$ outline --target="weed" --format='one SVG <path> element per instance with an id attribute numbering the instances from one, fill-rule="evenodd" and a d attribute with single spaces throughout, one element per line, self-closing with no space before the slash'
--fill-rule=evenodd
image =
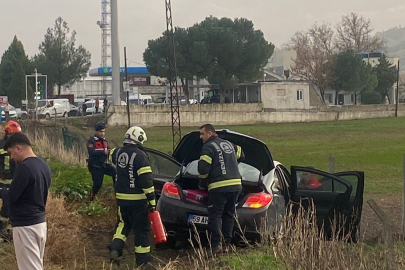
<path id="1" fill-rule="evenodd" d="M 102 205 L 96 200 L 89 203 L 82 203 L 78 209 L 77 211 L 80 215 L 81 214 L 89 216 L 99 216 L 104 214 L 110 211 L 110 207 L 105 207 Z"/>
<path id="2" fill-rule="evenodd" d="M 60 196 L 61 195 L 62 195 L 68 199 L 69 201 L 73 201 L 82 200 L 86 198 L 88 198 L 90 190 L 91 190 L 91 185 L 88 183 L 83 183 L 67 182 L 65 185 L 60 187 L 61 188 L 56 189 L 55 194 Z"/>

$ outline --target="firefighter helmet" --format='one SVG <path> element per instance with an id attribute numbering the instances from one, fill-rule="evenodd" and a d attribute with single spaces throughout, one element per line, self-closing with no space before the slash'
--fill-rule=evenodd
<path id="1" fill-rule="evenodd" d="M 8 134 L 18 133 L 22 131 L 20 125 L 16 122 L 12 120 L 11 120 L 7 122 L 4 129 L 5 133 Z"/>
<path id="2" fill-rule="evenodd" d="M 125 134 L 125 138 L 124 143 L 131 144 L 139 143 L 142 144 L 146 141 L 147 141 L 147 137 L 145 132 L 141 127 L 137 126 L 132 126 L 134 127 L 129 128 Z"/>

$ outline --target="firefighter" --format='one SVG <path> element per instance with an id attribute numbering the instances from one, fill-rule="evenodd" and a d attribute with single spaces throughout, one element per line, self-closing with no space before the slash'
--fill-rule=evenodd
<path id="1" fill-rule="evenodd" d="M 99 191 L 102 186 L 103 180 L 105 174 L 111 176 L 115 183 L 116 169 L 111 164 L 107 164 L 108 154 L 109 156 L 110 149 L 108 145 L 108 141 L 104 138 L 105 132 L 105 128 L 104 124 L 97 124 L 95 127 L 95 133 L 94 137 L 90 137 L 87 143 L 87 148 L 89 156 L 88 161 L 88 168 L 92 176 L 93 184 L 92 189 L 90 193 L 90 200 L 94 200 L 96 195 Z"/>
<path id="2" fill-rule="evenodd" d="M 200 137 L 204 143 L 198 165 L 198 170 L 200 179 L 200 186 L 206 186 L 202 183 L 208 184 L 208 216 L 209 218 L 208 223 L 209 231 L 211 238 L 211 249 L 208 253 L 209 257 L 222 251 L 222 245 L 221 241 L 223 236 L 225 248 L 228 248 L 231 241 L 233 232 L 235 215 L 235 206 L 239 192 L 242 190 L 241 180 L 241 176 L 238 169 L 238 161 L 244 161 L 244 154 L 240 146 L 235 145 L 218 137 L 214 128 L 211 124 L 206 124 L 200 127 Z"/>
<path id="3" fill-rule="evenodd" d="M 110 254 L 110 261 L 116 261 L 122 255 L 126 240 L 131 230 L 133 230 L 135 237 L 135 248 L 136 264 L 144 269 L 148 269 L 151 265 L 152 258 L 150 254 L 150 223 L 148 217 L 149 212 L 156 209 L 155 195 L 152 176 L 152 172 L 148 157 L 142 148 L 142 144 L 147 140 L 146 132 L 141 128 L 137 126 L 133 126 L 126 131 L 123 147 L 113 149 L 110 154 L 110 158 L 117 168 L 117 178 L 115 187 L 118 210 L 119 220 L 113 240 L 109 246 Z"/>
<path id="4" fill-rule="evenodd" d="M 21 126 L 16 122 L 11 120 L 6 123 L 4 129 L 5 135 L 1 141 L 0 139 L 0 177 L 1 175 L 0 184 L 0 188 L 9 188 L 13 177 L 14 171 L 16 165 L 14 160 L 10 159 L 9 154 L 3 149 L 5 144 L 7 140 L 12 134 L 17 133 L 21 133 Z M 8 204 L 4 200 L 0 211 L 0 215 L 4 217 L 8 217 Z"/>

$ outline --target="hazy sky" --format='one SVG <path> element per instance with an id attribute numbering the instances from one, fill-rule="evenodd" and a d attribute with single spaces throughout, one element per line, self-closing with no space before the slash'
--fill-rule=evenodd
<path id="1" fill-rule="evenodd" d="M 316 22 L 327 22 L 335 25 L 343 15 L 355 12 L 371 19 L 373 27 L 377 31 L 386 30 L 394 26 L 405 25 L 405 0 L 339 0 L 333 1 L 321 0 L 178 0 L 172 0 L 173 22 L 175 26 L 187 27 L 201 21 L 208 16 L 237 18 L 242 17 L 252 20 L 256 29 L 261 29 L 264 33 L 266 39 L 279 47 L 289 40 L 296 31 L 306 29 Z M 60 16 L 67 22 L 71 30 L 77 30 L 77 43 L 82 45 L 92 53 L 92 68 L 100 66 L 101 60 L 101 32 L 96 22 L 101 19 L 101 0 L 1 0 L 0 11 L 0 50 L 1 56 L 8 47 L 15 35 L 21 40 L 28 55 L 32 56 L 38 52 L 38 46 L 43 39 L 48 27 L 52 27 L 56 18 Z M 123 47 L 127 46 L 127 57 L 130 61 L 131 66 L 142 64 L 142 55 L 147 45 L 147 40 L 158 38 L 166 28 L 164 0 L 119 0 L 119 31 L 121 52 L 123 56 Z"/>

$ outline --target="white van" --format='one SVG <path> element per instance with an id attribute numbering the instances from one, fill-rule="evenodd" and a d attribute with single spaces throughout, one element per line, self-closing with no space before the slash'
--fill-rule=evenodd
<path id="1" fill-rule="evenodd" d="M 138 105 L 138 101 L 140 105 L 149 105 L 154 104 L 154 103 L 151 96 L 149 95 L 144 95 L 140 94 L 138 98 L 138 94 L 134 94 L 129 96 L 129 104 Z"/>
<path id="2" fill-rule="evenodd" d="M 48 118 L 55 117 L 68 117 L 68 116 L 70 109 L 70 104 L 68 99 L 46 99 L 44 100 L 38 100 L 38 105 L 37 109 L 38 111 L 39 117 Z"/>
<path id="3" fill-rule="evenodd" d="M 86 111 L 86 115 L 91 115 L 96 114 L 95 102 L 97 101 L 93 100 L 86 101 L 85 103 L 87 107 Z M 99 100 L 99 106 L 97 114 L 98 113 L 102 113 L 104 109 L 104 105 L 103 100 Z"/>

